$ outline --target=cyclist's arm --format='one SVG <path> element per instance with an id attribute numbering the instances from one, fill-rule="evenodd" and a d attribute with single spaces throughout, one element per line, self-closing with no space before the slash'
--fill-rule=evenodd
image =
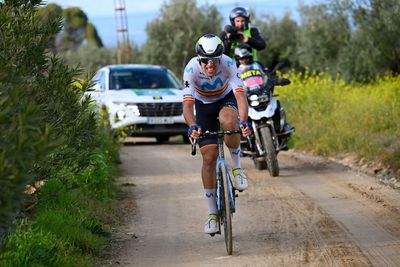
<path id="1" fill-rule="evenodd" d="M 236 92 L 235 95 L 237 101 L 239 112 L 239 117 L 241 122 L 247 122 L 248 118 L 248 102 L 246 97 L 244 93 L 242 92 Z"/>
<path id="2" fill-rule="evenodd" d="M 194 102 L 184 101 L 183 104 L 183 114 L 186 122 L 188 126 L 194 125 L 196 124 L 196 120 L 194 114 Z"/>
<path id="3" fill-rule="evenodd" d="M 183 113 L 186 123 L 190 126 L 196 124 L 196 121 L 194 113 L 194 80 L 194 67 L 192 65 L 193 58 L 188 64 L 184 70 L 183 81 L 184 81 L 183 100 Z"/>

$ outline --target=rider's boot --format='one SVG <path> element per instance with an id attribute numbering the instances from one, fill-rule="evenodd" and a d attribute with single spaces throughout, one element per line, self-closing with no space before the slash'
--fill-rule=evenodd
<path id="1" fill-rule="evenodd" d="M 291 133 L 295 131 L 295 127 L 294 127 L 288 123 L 286 122 L 285 122 L 282 133 L 280 134 L 287 134 Z"/>
<path id="2" fill-rule="evenodd" d="M 244 172 L 243 169 L 239 168 L 232 170 L 235 180 L 235 188 L 241 192 L 242 191 L 246 190 L 248 187 L 248 181 L 247 177 Z"/>

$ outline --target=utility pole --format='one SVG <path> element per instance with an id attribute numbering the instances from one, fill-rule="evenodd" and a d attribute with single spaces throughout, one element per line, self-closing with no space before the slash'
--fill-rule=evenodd
<path id="1" fill-rule="evenodd" d="M 128 24 L 126 11 L 125 4 L 125 0 L 114 0 L 115 13 L 116 21 L 117 45 L 116 54 L 117 64 L 132 63 L 133 57 L 133 53 L 131 45 L 129 39 Z"/>

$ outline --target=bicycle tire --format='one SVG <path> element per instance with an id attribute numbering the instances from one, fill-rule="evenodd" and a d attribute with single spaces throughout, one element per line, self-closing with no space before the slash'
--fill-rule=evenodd
<path id="1" fill-rule="evenodd" d="M 232 219 L 231 206 L 231 202 L 228 183 L 228 179 L 226 174 L 228 170 L 224 167 L 226 166 L 221 166 L 221 173 L 219 173 L 221 180 L 221 198 L 222 202 L 221 209 L 221 219 L 223 224 L 226 249 L 228 255 L 232 255 L 233 242 L 232 235 Z"/>

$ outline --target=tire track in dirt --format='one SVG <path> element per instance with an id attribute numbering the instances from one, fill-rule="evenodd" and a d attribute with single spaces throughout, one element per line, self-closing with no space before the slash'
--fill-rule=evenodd
<path id="1" fill-rule="evenodd" d="M 367 197 L 356 190 L 371 187 L 358 177 L 339 168 L 332 168 L 318 162 L 301 161 L 293 158 L 290 154 L 280 154 L 281 176 L 274 178 L 270 177 L 267 171 L 257 171 L 249 158 L 244 158 L 241 163 L 249 175 L 250 185 L 248 190 L 238 195 L 236 212 L 233 217 L 233 256 L 226 256 L 223 236 L 210 237 L 202 232 L 207 210 L 203 197 L 200 176 L 200 156 L 190 157 L 190 146 L 173 144 L 157 145 L 150 143 L 144 143 L 131 146 L 126 146 L 122 148 L 121 163 L 122 174 L 117 180 L 119 184 L 132 185 L 123 187 L 125 195 L 123 208 L 131 211 L 122 213 L 123 223 L 117 227 L 105 259 L 101 266 L 270 266 L 400 266 L 399 239 L 400 228 L 393 209 L 398 207 L 399 195 L 382 190 L 380 197 L 383 201 Z M 389 195 L 392 201 L 386 200 Z"/>
<path id="2" fill-rule="evenodd" d="M 364 190 L 359 190 L 360 186 L 348 182 L 354 179 L 355 174 L 342 168 L 331 165 L 325 167 L 321 170 L 315 169 L 314 173 L 305 175 L 301 175 L 288 179 L 289 182 L 299 188 L 306 194 L 335 220 L 348 236 L 359 247 L 372 266 L 398 266 L 400 263 L 399 215 L 396 208 L 392 205 L 382 205 L 385 201 L 383 197 L 370 192 L 367 197 Z M 286 157 L 285 163 L 291 162 Z M 382 214 L 387 214 L 383 220 Z M 362 186 L 368 188 L 367 183 Z M 297 160 L 296 165 L 301 164 Z M 304 164 L 304 168 L 307 168 L 307 164 Z M 368 176 L 363 178 L 368 180 Z"/>
<path id="3" fill-rule="evenodd" d="M 270 178 L 267 174 L 259 179 L 264 179 L 266 193 L 269 195 L 274 203 L 276 214 L 280 215 L 274 220 L 276 227 L 275 233 L 279 233 L 279 252 L 283 253 L 288 250 L 290 255 L 298 254 L 298 257 L 292 262 L 285 259 L 284 263 L 289 265 L 298 265 L 301 258 L 303 264 L 315 264 L 319 266 L 369 266 L 368 260 L 364 258 L 361 252 L 343 233 L 342 229 L 317 205 L 303 193 L 292 188 L 284 181 L 280 178 Z M 252 178 L 258 175 L 251 172 Z M 271 213 L 272 217 L 274 212 Z"/>

